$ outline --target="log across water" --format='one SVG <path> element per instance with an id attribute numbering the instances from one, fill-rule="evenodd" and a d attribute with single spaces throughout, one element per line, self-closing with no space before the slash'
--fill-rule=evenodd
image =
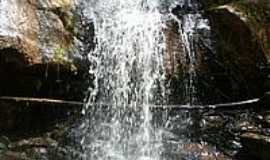
<path id="1" fill-rule="evenodd" d="M 23 97 L 8 97 L 0 97 L 0 133 L 15 135 L 20 135 L 36 133 L 43 133 L 47 130 L 50 130 L 55 124 L 70 121 L 76 121 L 82 118 L 82 109 L 84 106 L 84 102 L 75 101 L 71 101 L 52 99 L 43 98 Z M 164 111 L 172 111 L 173 114 L 181 114 L 181 112 L 189 112 L 193 113 L 204 112 L 212 111 L 216 113 L 227 111 L 253 109 L 251 110 L 265 108 L 267 107 L 269 96 L 265 96 L 260 99 L 258 98 L 250 100 L 231 103 L 224 104 L 206 105 L 197 105 L 193 106 L 185 105 L 150 105 L 151 110 L 154 112 L 160 113 Z M 105 104 L 93 104 L 93 106 L 98 106 L 104 108 L 105 111 L 112 105 L 103 103 Z"/>
<path id="2" fill-rule="evenodd" d="M 42 106 L 55 106 L 59 107 L 79 109 L 83 107 L 85 103 L 78 101 L 71 101 L 52 99 L 43 98 L 23 97 L 0 97 L 0 102 L 16 103 L 19 104 L 26 106 L 40 107 L 41 105 L 39 104 L 42 104 Z M 249 105 L 255 104 L 261 102 L 261 100 L 266 98 L 259 99 L 261 98 L 256 98 L 252 99 L 243 101 L 227 103 L 222 104 L 204 105 L 156 105 L 150 104 L 150 108 L 153 109 L 160 109 L 164 110 L 168 109 L 179 110 L 195 110 L 199 109 L 206 110 L 210 109 L 214 110 L 225 109 L 231 110 L 232 109 L 239 109 L 245 107 L 253 107 Z M 100 104 L 95 104 L 91 105 L 94 106 L 98 105 L 101 106 L 106 107 L 110 106 L 110 104 L 102 103 Z"/>

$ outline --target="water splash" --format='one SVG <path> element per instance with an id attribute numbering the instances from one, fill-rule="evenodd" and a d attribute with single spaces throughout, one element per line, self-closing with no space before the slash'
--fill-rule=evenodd
<path id="1" fill-rule="evenodd" d="M 171 125 L 166 114 L 164 120 L 163 125 L 153 125 L 153 117 L 149 106 L 152 104 L 165 104 L 165 89 L 164 84 L 165 78 L 164 65 L 165 37 L 163 33 L 168 20 L 175 19 L 179 24 L 179 30 L 185 45 L 187 55 L 190 59 L 190 68 L 188 72 L 191 76 L 188 88 L 193 86 L 193 80 L 195 57 L 195 52 L 191 50 L 192 44 L 191 39 L 198 25 L 192 23 L 198 18 L 192 19 L 192 15 L 185 15 L 182 20 L 169 12 L 174 6 L 181 5 L 182 1 L 172 0 L 170 2 L 158 0 L 91 0 L 87 2 L 86 14 L 92 19 L 95 25 L 96 48 L 88 56 L 91 64 L 89 73 L 94 76 L 94 84 L 89 89 L 89 95 L 86 106 L 83 111 L 85 115 L 85 120 L 80 130 L 84 136 L 81 142 L 84 152 L 82 157 L 86 160 L 153 160 L 163 159 L 164 149 L 164 134 L 169 137 L 173 137 L 173 134 L 162 129 Z M 158 121 L 162 121 L 162 117 L 160 117 Z"/>
<path id="2" fill-rule="evenodd" d="M 92 16 L 95 26 L 97 45 L 94 51 L 89 54 L 89 59 L 92 63 L 90 73 L 95 75 L 94 87 L 90 89 L 90 94 L 84 113 L 89 115 L 88 123 L 84 124 L 91 126 L 91 129 L 87 128 L 85 131 L 86 136 L 82 143 L 85 148 L 85 159 L 130 159 L 139 160 L 158 159 L 161 145 L 161 139 L 160 135 L 156 134 L 156 129 L 151 124 L 152 116 L 149 108 L 149 104 L 156 103 L 161 103 L 164 90 L 162 87 L 165 79 L 163 65 L 164 37 L 162 31 L 164 27 L 163 15 L 158 11 L 158 1 L 149 1 L 119 0 L 95 1 L 89 1 L 89 15 Z M 105 103 L 110 105 L 106 111 L 101 107 L 90 105 L 94 103 Z"/>
<path id="3" fill-rule="evenodd" d="M 198 52 L 198 48 L 196 48 L 196 43 L 199 43 L 198 40 L 201 30 L 205 33 L 210 32 L 210 28 L 208 19 L 204 18 L 201 13 L 200 4 L 197 0 L 182 0 L 177 6 L 178 8 L 176 13 L 171 12 L 170 16 L 178 23 L 179 29 L 179 33 L 181 37 L 181 41 L 184 53 L 181 58 L 181 63 L 187 65 L 186 70 L 183 71 L 187 76 L 184 81 L 185 90 L 184 91 L 184 97 L 185 97 L 184 101 L 189 105 L 199 104 L 199 100 L 197 96 L 196 80 L 197 82 L 196 68 L 199 66 L 197 57 Z"/>

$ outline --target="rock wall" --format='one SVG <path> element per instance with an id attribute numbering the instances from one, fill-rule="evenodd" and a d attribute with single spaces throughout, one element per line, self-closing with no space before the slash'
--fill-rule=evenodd
<path id="1" fill-rule="evenodd" d="M 215 13 L 220 14 L 223 12 L 223 18 L 235 16 L 239 19 L 234 21 L 235 22 L 241 22 L 245 24 L 246 26 L 251 32 L 252 37 L 254 42 L 256 41 L 263 51 L 263 53 L 267 60 L 268 63 L 269 61 L 269 52 L 270 54 L 269 46 L 270 42 L 269 37 L 269 32 L 270 26 L 269 28 L 270 20 L 270 1 L 266 0 L 221 0 L 215 1 L 209 0 L 204 2 L 204 4 L 206 8 L 209 12 L 210 14 L 214 15 Z"/>
<path id="2" fill-rule="evenodd" d="M 27 63 L 36 63 L 40 62 L 38 44 L 39 21 L 36 12 L 36 7 L 31 4 L 26 0 L 5 0 L 0 2 L 0 14 L 1 18 L 0 25 L 0 49 L 7 48 L 11 48 L 15 49 L 20 53 L 23 60 Z"/>
<path id="3" fill-rule="evenodd" d="M 74 32 L 73 34 L 74 26 L 74 15 L 72 12 L 75 8 L 73 0 L 4 0 L 0 2 L 1 10 L 1 19 L 3 19 L 0 23 L 0 35 L 1 39 L 0 48 L 11 48 L 16 49 L 26 63 L 31 64 L 43 63 L 52 61 L 56 62 L 63 61 L 67 61 L 70 56 L 69 54 L 74 54 Z"/>
<path id="4" fill-rule="evenodd" d="M 85 46 L 78 46 L 82 43 L 78 38 L 82 36 L 78 34 L 78 25 L 82 24 L 78 10 L 79 6 L 72 0 L 2 0 L 0 3 L 0 53 L 0 96 L 9 96 L 42 97 L 66 99 L 77 100 L 82 100 L 89 81 L 87 77 L 88 68 L 86 55 L 83 56 L 79 50 Z M 92 44 L 92 41 L 87 41 L 87 43 Z M 83 32 L 83 27 L 79 29 Z"/>
<path id="5" fill-rule="evenodd" d="M 269 80 L 267 77 L 269 73 L 269 56 L 270 52 L 269 47 L 270 42 L 269 40 L 270 8 L 269 1 L 258 0 L 248 1 L 223 1 L 218 3 L 210 2 L 212 3 L 208 9 L 208 14 L 212 27 L 215 41 L 217 58 L 216 59 L 222 68 L 220 71 L 216 71 L 216 65 L 209 67 L 209 72 L 215 74 L 226 73 L 219 77 L 225 80 L 217 80 L 219 76 L 214 76 L 215 80 L 213 82 L 219 85 L 215 86 L 220 89 L 223 93 L 229 96 L 238 97 L 241 99 L 245 99 L 255 97 L 261 97 L 263 93 L 269 90 Z M 224 84 L 225 88 L 222 88 L 222 83 Z"/>
<path id="6" fill-rule="evenodd" d="M 269 47 L 270 43 L 269 33 L 270 25 L 270 1 L 260 0 L 207 0 L 201 2 L 203 7 L 203 16 L 209 18 L 211 29 L 211 33 L 199 33 L 198 41 L 194 42 L 196 53 L 196 70 L 197 76 L 195 80 L 197 95 L 201 103 L 216 103 L 238 101 L 256 97 L 261 97 L 264 93 L 270 89 L 270 81 L 268 77 L 270 73 L 269 61 L 270 53 Z M 180 94 L 182 94 L 183 90 L 184 73 L 186 69 L 183 63 L 183 52 L 180 39 L 175 35 L 179 34 L 174 28 L 178 26 L 172 25 L 166 30 L 167 44 L 167 52 L 165 57 L 168 76 L 172 83 L 172 99 L 177 102 L 182 102 Z"/>

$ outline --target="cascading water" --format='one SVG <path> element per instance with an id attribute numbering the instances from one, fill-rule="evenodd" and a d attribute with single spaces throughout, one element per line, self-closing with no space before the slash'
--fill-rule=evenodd
<path id="1" fill-rule="evenodd" d="M 210 28 L 209 24 L 208 19 L 204 18 L 201 13 L 201 4 L 196 0 L 183 0 L 178 4 L 178 8 L 176 12 L 170 15 L 178 23 L 179 27 L 179 32 L 181 39 L 182 47 L 184 51 L 184 55 L 181 56 L 181 63 L 187 65 L 185 72 L 187 78 L 184 79 L 184 84 L 185 88 L 184 93 L 184 100 L 187 104 L 192 105 L 200 102 L 197 96 L 196 83 L 197 79 L 196 70 L 197 65 L 198 67 L 197 57 L 197 53 L 198 49 L 196 47 L 196 43 L 199 43 L 198 39 L 200 36 L 199 32 L 203 31 L 205 33 L 210 33 Z M 210 45 L 212 44 L 207 44 Z"/>
<path id="2" fill-rule="evenodd" d="M 91 94 L 88 101 L 86 112 L 90 113 L 90 118 L 87 124 L 93 128 L 86 130 L 86 136 L 82 143 L 85 148 L 85 159 L 158 159 L 158 155 L 159 147 L 157 141 L 160 141 L 160 137 L 156 133 L 155 128 L 151 126 L 151 114 L 149 109 L 149 105 L 155 103 L 161 103 L 163 91 L 162 85 L 165 78 L 163 70 L 163 61 L 164 39 L 162 32 L 164 25 L 162 13 L 159 14 L 157 1 L 149 2 L 129 0 L 120 0 L 106 1 L 93 1 L 89 2 L 91 14 L 94 21 L 97 43 L 96 49 L 88 55 L 92 65 L 90 73 L 95 75 L 95 84 L 93 89 L 90 89 Z M 108 110 L 104 112 L 104 105 L 108 106 Z M 93 106 L 94 103 L 103 105 L 103 106 Z"/>
<path id="3" fill-rule="evenodd" d="M 84 152 L 82 156 L 86 160 L 150 160 L 167 159 L 162 157 L 164 149 L 163 143 L 165 130 L 171 130 L 167 128 L 170 122 L 165 114 L 163 125 L 154 125 L 153 118 L 150 109 L 151 105 L 165 104 L 165 78 L 164 65 L 165 37 L 163 33 L 168 20 L 173 19 L 179 23 L 179 29 L 185 48 L 186 53 L 189 61 L 189 72 L 190 75 L 188 87 L 193 91 L 187 91 L 189 96 L 193 96 L 194 93 L 193 82 L 195 74 L 195 52 L 192 48 L 192 39 L 195 31 L 198 26 L 198 20 L 201 18 L 199 14 L 187 14 L 180 18 L 170 13 L 171 8 L 178 6 L 193 5 L 191 1 L 181 1 L 173 0 L 169 1 L 153 0 L 149 1 L 145 0 L 89 0 L 87 4 L 86 14 L 93 20 L 95 26 L 96 46 L 95 50 L 89 54 L 89 59 L 91 63 L 90 73 L 94 78 L 94 82 L 93 86 L 89 88 L 90 95 L 87 99 L 86 107 L 83 111 L 85 118 L 80 130 L 83 136 L 81 143 Z"/>

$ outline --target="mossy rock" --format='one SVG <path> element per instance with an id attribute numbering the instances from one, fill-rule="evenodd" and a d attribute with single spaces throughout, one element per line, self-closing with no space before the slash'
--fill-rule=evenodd
<path id="1" fill-rule="evenodd" d="M 253 39 L 254 43 L 257 43 L 262 50 L 263 50 L 265 58 L 266 58 L 268 63 L 270 63 L 270 1 L 266 0 L 253 0 L 255 1 L 239 0 L 234 1 L 230 0 L 232 1 L 222 1 L 225 3 L 212 3 L 209 8 L 208 8 L 210 12 L 219 12 L 222 10 L 227 10 L 232 15 L 234 15 L 239 18 L 239 21 L 241 21 L 248 27 L 251 32 Z"/>

